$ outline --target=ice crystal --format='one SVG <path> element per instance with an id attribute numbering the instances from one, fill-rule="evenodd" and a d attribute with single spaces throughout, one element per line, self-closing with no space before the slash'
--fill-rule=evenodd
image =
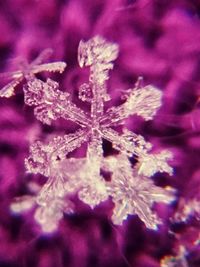
<path id="1" fill-rule="evenodd" d="M 178 223 L 182 222 L 186 222 L 192 217 L 197 218 L 195 219 L 200 220 L 200 202 L 198 199 L 194 198 L 191 199 L 187 201 L 182 198 L 180 198 L 180 199 L 177 211 L 176 212 L 171 220 L 172 220 L 172 222 Z"/>
<path id="2" fill-rule="evenodd" d="M 24 60 L 20 62 L 20 65 L 18 70 L 11 72 L 1 74 L 0 77 L 8 79 L 9 79 L 13 80 L 1 89 L 0 90 L 0 97 L 6 97 L 8 98 L 14 95 L 15 87 L 21 82 L 25 79 L 27 81 L 37 78 L 34 76 L 37 74 L 45 71 L 50 72 L 58 72 L 62 73 L 66 67 L 66 63 L 64 62 L 42 63 L 52 54 L 52 50 L 50 49 L 44 49 L 38 56 L 38 57 L 29 64 L 28 62 Z"/>
<path id="3" fill-rule="evenodd" d="M 186 256 L 187 252 L 186 249 L 182 246 L 180 246 L 179 251 L 177 256 L 166 256 L 161 260 L 160 267 L 189 267 L 186 257 L 187 255 Z"/>
<path id="4" fill-rule="evenodd" d="M 34 197 L 29 198 L 25 195 L 25 200 L 17 199 L 11 206 L 12 210 L 17 212 L 33 205 L 37 205 L 35 216 L 36 221 L 41 225 L 44 231 L 52 231 L 56 229 L 63 212 L 70 213 L 74 211 L 73 204 L 69 198 L 71 194 L 77 194 L 80 200 L 86 203 L 92 208 L 111 197 L 115 205 L 112 218 L 114 223 L 119 224 L 130 214 L 137 214 L 147 227 L 154 228 L 161 221 L 151 209 L 154 202 L 170 203 L 173 199 L 173 191 L 156 186 L 149 177 L 158 172 L 166 172 L 172 175 L 172 169 L 167 162 L 171 157 L 170 151 L 165 150 L 155 154 L 151 153 L 152 145 L 142 137 L 124 128 L 122 135 L 112 127 L 121 124 L 131 115 L 135 114 L 147 120 L 151 120 L 160 106 L 162 94 L 160 90 L 150 85 L 143 87 L 139 81 L 133 89 L 129 89 L 124 96 L 124 102 L 119 106 L 106 109 L 104 103 L 110 99 L 106 82 L 109 77 L 109 72 L 113 67 L 113 61 L 117 58 L 119 50 L 118 45 L 107 41 L 99 35 L 86 42 L 81 41 L 78 50 L 78 60 L 80 67 L 90 67 L 89 82 L 81 85 L 79 89 L 79 96 L 80 100 L 89 102 L 91 106 L 90 112 L 85 112 L 72 102 L 68 93 L 59 90 L 59 84 L 48 78 L 46 82 L 36 79 L 29 79 L 24 87 L 25 103 L 34 107 L 34 113 L 37 119 L 46 124 L 50 124 L 55 120 L 61 118 L 73 121 L 81 127 L 76 132 L 61 136 L 56 136 L 44 143 L 37 141 L 30 146 L 30 155 L 25 161 L 27 171 L 31 173 L 38 173 L 48 177 L 47 182 Z M 81 146 L 85 142 L 87 142 L 87 153 L 85 158 L 72 158 L 66 157 L 68 153 Z M 109 141 L 118 152 L 117 156 L 104 157 L 102 145 L 103 140 Z M 129 156 L 136 156 L 138 163 L 132 167 L 129 160 Z M 103 175 L 103 171 L 108 171 L 111 175 L 111 180 L 107 182 Z"/>

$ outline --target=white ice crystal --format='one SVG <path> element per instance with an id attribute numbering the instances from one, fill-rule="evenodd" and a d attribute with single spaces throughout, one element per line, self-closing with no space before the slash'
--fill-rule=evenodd
<path id="1" fill-rule="evenodd" d="M 179 203 L 178 208 L 174 215 L 171 219 L 171 221 L 175 223 L 186 222 L 192 217 L 198 219 L 196 220 L 200 220 L 200 200 L 196 198 L 193 198 L 187 201 L 185 199 L 181 198 L 180 199 Z"/>
<path id="2" fill-rule="evenodd" d="M 189 267 L 187 260 L 187 258 L 186 258 L 188 253 L 187 252 L 186 248 L 182 246 L 179 247 L 178 255 L 174 256 L 166 256 L 162 259 L 160 263 L 160 267 Z"/>
<path id="3" fill-rule="evenodd" d="M 128 214 L 137 214 L 147 227 L 155 228 L 160 221 L 151 208 L 154 202 L 170 203 L 173 199 L 173 191 L 156 186 L 149 177 L 158 172 L 166 172 L 172 175 L 172 169 L 167 162 L 171 157 L 170 152 L 165 150 L 157 154 L 151 154 L 152 145 L 141 136 L 129 131 L 124 128 L 122 135 L 112 127 L 123 123 L 128 116 L 135 114 L 147 120 L 151 120 L 160 106 L 162 94 L 160 90 L 151 85 L 142 87 L 139 81 L 134 88 L 128 90 L 121 105 L 107 109 L 103 105 L 110 99 L 106 83 L 109 77 L 109 72 L 113 67 L 113 61 L 117 58 L 119 49 L 117 44 L 108 42 L 99 35 L 86 42 L 81 41 L 78 50 L 78 59 L 80 67 L 90 67 L 89 82 L 81 85 L 79 89 L 79 96 L 80 100 L 89 102 L 91 106 L 90 112 L 85 112 L 71 101 L 70 96 L 67 92 L 60 91 L 58 83 L 50 79 L 45 82 L 38 79 L 30 79 L 24 87 L 25 103 L 34 107 L 34 113 L 37 119 L 46 124 L 50 124 L 55 120 L 61 118 L 73 121 L 81 127 L 76 132 L 61 136 L 56 136 L 45 143 L 38 141 L 30 145 L 30 155 L 25 161 L 27 171 L 31 173 L 39 173 L 49 178 L 34 198 L 34 202 L 37 207 L 35 215 L 35 219 L 42 227 L 44 231 L 52 231 L 56 229 L 63 212 L 71 213 L 74 207 L 68 197 L 72 194 L 77 194 L 80 200 L 86 203 L 92 208 L 111 197 L 115 205 L 112 218 L 114 223 L 121 224 Z M 85 158 L 66 158 L 68 153 L 81 146 L 85 142 L 87 142 L 87 153 Z M 102 145 L 103 140 L 109 141 L 118 152 L 117 156 L 104 157 Z M 105 170 L 111 172 L 111 181 L 106 181 L 101 173 Z M 129 161 L 129 156 L 136 156 L 138 163 L 133 168 Z M 12 210 L 20 212 L 20 198 L 12 206 Z M 28 207 L 27 203 L 23 205 Z"/>

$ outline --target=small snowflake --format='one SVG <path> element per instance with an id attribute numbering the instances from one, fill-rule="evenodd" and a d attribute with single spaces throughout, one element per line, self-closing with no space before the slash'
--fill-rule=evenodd
<path id="1" fill-rule="evenodd" d="M 36 74 L 46 71 L 49 72 L 58 72 L 62 73 L 66 67 L 66 63 L 64 62 L 42 63 L 44 61 L 49 58 L 53 51 L 50 49 L 44 49 L 38 56 L 38 57 L 29 64 L 26 60 L 21 61 L 20 64 L 19 69 L 15 71 L 6 73 L 0 74 L 0 77 L 8 79 L 9 79 L 13 80 L 1 89 L 0 90 L 0 97 L 6 97 L 8 98 L 14 95 L 14 91 L 16 86 L 25 79 L 27 81 L 34 79 Z"/>
<path id="2" fill-rule="evenodd" d="M 108 182 L 108 190 L 115 204 L 112 219 L 115 224 L 121 224 L 124 219 L 126 219 L 128 214 L 137 214 L 141 220 L 145 223 L 148 228 L 157 229 L 157 224 L 161 223 L 158 217 L 152 212 L 151 208 L 154 202 L 161 202 L 168 203 L 172 201 L 174 197 L 174 192 L 171 188 L 164 189 L 154 185 L 152 180 L 144 176 L 138 174 L 137 168 L 133 169 L 126 155 L 120 154 L 122 155 L 107 157 L 104 162 L 104 170 L 111 172 L 111 182 Z"/>
<path id="3" fill-rule="evenodd" d="M 75 192 L 80 199 L 92 208 L 111 196 L 115 206 L 112 218 L 114 223 L 121 224 L 128 214 L 137 214 L 148 228 L 155 228 L 160 221 L 151 209 L 154 202 L 170 203 L 173 199 L 173 191 L 155 186 L 149 178 L 157 172 L 166 172 L 172 175 L 172 169 L 167 162 L 172 156 L 170 152 L 165 150 L 157 154 L 151 154 L 152 145 L 141 136 L 129 131 L 124 128 L 122 135 L 112 127 L 122 124 L 131 115 L 135 114 L 147 120 L 151 120 L 160 106 L 162 94 L 160 90 L 150 85 L 143 87 L 139 81 L 133 89 L 129 89 L 124 97 L 124 102 L 119 106 L 106 109 L 105 102 L 110 100 L 106 82 L 109 77 L 109 72 L 113 67 L 113 61 L 117 58 L 119 50 L 118 45 L 107 41 L 99 35 L 86 42 L 81 41 L 78 50 L 78 59 L 80 67 L 90 67 L 89 82 L 81 85 L 79 89 L 79 96 L 80 100 L 89 102 L 91 106 L 90 112 L 85 112 L 72 102 L 68 93 L 60 91 L 58 83 L 50 79 L 45 82 L 35 78 L 29 79 L 24 87 L 25 103 L 34 107 L 34 114 L 42 123 L 50 125 L 54 120 L 61 118 L 73 121 L 81 127 L 74 133 L 62 136 L 56 136 L 45 143 L 38 141 L 31 145 L 29 157 L 24 162 L 29 173 L 39 173 L 49 178 L 46 183 L 34 198 L 34 202 L 37 206 L 35 217 L 36 221 L 42 226 L 43 230 L 50 231 L 56 228 L 62 212 L 72 213 L 73 207 L 68 197 Z M 86 157 L 79 159 L 66 157 L 68 153 L 81 146 L 84 142 L 88 143 Z M 102 145 L 103 140 L 110 141 L 119 154 L 115 157 L 104 157 Z M 108 169 L 111 173 L 111 182 L 106 182 L 101 172 Z M 132 154 L 137 157 L 138 162 L 133 169 L 129 162 L 129 158 Z M 15 204 L 20 211 L 20 199 Z M 52 220 L 52 228 L 48 226 Z M 55 218 L 51 217 L 56 214 Z"/>

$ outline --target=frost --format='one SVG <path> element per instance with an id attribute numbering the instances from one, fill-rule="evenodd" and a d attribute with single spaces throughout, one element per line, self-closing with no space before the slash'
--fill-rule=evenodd
<path id="1" fill-rule="evenodd" d="M 178 255 L 176 256 L 166 256 L 161 260 L 160 267 L 189 267 L 186 256 L 187 256 L 188 253 L 187 252 L 185 248 L 186 247 L 180 246 L 179 249 Z"/>
<path id="2" fill-rule="evenodd" d="M 153 181 L 149 177 L 158 172 L 164 172 L 172 174 L 172 169 L 167 162 L 173 157 L 169 151 L 164 150 L 156 154 L 152 153 L 152 144 L 146 141 L 143 136 L 135 134 L 124 127 L 121 135 L 113 126 L 121 125 L 129 116 L 134 114 L 140 116 L 145 120 L 152 120 L 161 104 L 162 94 L 160 90 L 151 85 L 142 87 L 140 78 L 133 89 L 129 89 L 123 97 L 123 103 L 118 106 L 106 109 L 105 104 L 110 99 L 106 83 L 109 77 L 109 72 L 113 67 L 113 61 L 117 58 L 119 50 L 118 45 L 107 41 L 98 35 L 86 42 L 81 41 L 78 50 L 78 60 L 80 67 L 90 67 L 89 82 L 81 85 L 79 89 L 79 99 L 90 103 L 91 108 L 89 112 L 84 111 L 74 104 L 67 92 L 59 90 L 59 84 L 49 78 L 45 82 L 38 79 L 29 79 L 24 87 L 24 93 L 25 103 L 30 106 L 34 106 L 34 113 L 37 119 L 46 124 L 51 124 L 56 120 L 60 118 L 73 121 L 79 125 L 79 129 L 75 132 L 61 136 L 55 136 L 45 142 L 37 141 L 30 146 L 30 153 L 25 162 L 27 171 L 34 174 L 38 173 L 47 177 L 47 182 L 34 196 L 34 205 L 36 205 L 35 219 L 42 227 L 43 231 L 51 232 L 57 228 L 63 212 L 68 213 L 74 212 L 74 208 L 69 196 L 76 194 L 84 202 L 92 208 L 111 197 L 115 205 L 112 218 L 113 222 L 117 224 L 122 224 L 129 214 L 137 214 L 147 227 L 155 229 L 160 220 L 152 209 L 154 202 L 170 203 L 174 198 L 174 191 L 170 189 L 165 189 L 154 185 Z M 70 158 L 68 153 L 80 147 L 85 142 L 87 142 L 87 152 L 85 158 Z M 114 149 L 118 150 L 118 155 L 105 157 L 102 145 L 104 139 L 111 142 Z M 135 166 L 131 166 L 129 158 L 135 156 L 138 162 Z M 111 173 L 110 181 L 106 181 L 103 171 Z M 16 206 L 11 206 L 12 210 L 20 211 L 19 198 Z"/>
<path id="3" fill-rule="evenodd" d="M 82 126 L 86 126 L 90 121 L 85 113 L 74 104 L 71 101 L 68 93 L 59 90 L 59 84 L 52 80 L 48 78 L 46 82 L 36 79 L 27 82 L 27 84 L 24 88 L 25 103 L 30 106 L 35 106 L 34 113 L 37 119 L 46 124 L 50 125 L 53 120 L 60 118 L 70 119 L 75 122 Z"/>
<path id="4" fill-rule="evenodd" d="M 20 213 L 20 212 L 28 210 L 33 207 L 33 206 L 35 202 L 35 198 L 31 196 L 27 195 L 27 196 L 20 197 L 15 199 L 15 200 L 11 205 L 10 207 L 12 211 L 16 213 Z"/>
<path id="5" fill-rule="evenodd" d="M 117 125 L 124 122 L 124 121 L 129 115 L 133 115 L 135 114 L 142 117 L 147 121 L 152 119 L 156 113 L 156 112 L 161 105 L 161 99 L 162 93 L 156 88 L 150 85 L 141 88 L 141 78 L 139 78 L 138 81 L 133 89 L 129 89 L 123 97 L 123 98 L 127 100 L 121 105 L 116 107 L 111 107 L 111 108 L 107 110 L 106 114 L 102 117 L 102 123 L 106 126 L 112 126 Z"/>
<path id="6" fill-rule="evenodd" d="M 200 220 L 200 203 L 199 199 L 193 198 L 187 201 L 182 198 L 180 198 L 180 199 L 177 211 L 176 212 L 171 220 L 173 222 L 178 223 L 182 222 L 186 222 L 192 217 L 198 219 L 196 220 Z"/>
<path id="7" fill-rule="evenodd" d="M 25 79 L 27 83 L 27 81 L 36 79 L 35 75 L 42 72 L 46 71 L 47 72 L 58 72 L 62 73 L 66 67 L 66 63 L 64 62 L 43 63 L 43 60 L 44 61 L 49 58 L 53 51 L 50 49 L 44 49 L 38 56 L 38 57 L 29 64 L 28 62 L 24 60 L 25 61 L 20 62 L 19 70 L 18 70 L 11 72 L 0 74 L 0 77 L 8 79 L 9 79 L 13 80 L 1 89 L 0 90 L 0 97 L 6 97 L 8 98 L 14 95 L 15 87 L 21 82 Z"/>

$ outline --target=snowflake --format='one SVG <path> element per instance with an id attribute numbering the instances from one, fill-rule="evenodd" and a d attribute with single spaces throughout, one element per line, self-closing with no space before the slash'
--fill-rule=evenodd
<path id="1" fill-rule="evenodd" d="M 36 79 L 35 75 L 41 72 L 47 71 L 50 72 L 58 72 L 62 73 L 66 67 L 66 63 L 62 62 L 58 62 L 42 64 L 45 60 L 49 58 L 53 51 L 50 49 L 44 49 L 38 56 L 38 57 L 29 64 L 26 60 L 22 60 L 19 65 L 19 70 L 18 70 L 11 72 L 0 74 L 1 79 L 2 78 L 11 79 L 12 81 L 5 86 L 0 90 L 0 97 L 6 97 L 8 98 L 14 95 L 14 92 L 17 85 L 25 79 L 27 81 L 34 79 Z"/>
<path id="2" fill-rule="evenodd" d="M 37 119 L 46 124 L 50 124 L 55 120 L 62 118 L 76 122 L 80 127 L 76 132 L 61 136 L 56 136 L 44 143 L 37 141 L 30 146 L 30 155 L 25 161 L 27 171 L 31 173 L 38 173 L 48 177 L 46 184 L 32 197 L 18 198 L 11 206 L 12 211 L 19 212 L 36 205 L 35 219 L 42 226 L 43 231 L 50 232 L 56 229 L 63 212 L 70 213 L 74 211 L 73 204 L 70 199 L 70 194 L 77 194 L 80 199 L 92 208 L 111 197 L 115 205 L 112 218 L 114 223 L 121 224 L 128 214 L 137 214 L 147 227 L 154 228 L 160 221 L 151 208 L 154 202 L 170 203 L 174 198 L 173 190 L 160 188 L 154 185 L 153 181 L 148 178 L 158 172 L 168 172 L 171 176 L 173 169 L 166 163 L 172 156 L 170 152 L 165 150 L 157 154 L 151 154 L 152 145 L 142 137 L 124 128 L 122 135 L 113 127 L 121 124 L 131 115 L 135 114 L 147 120 L 151 120 L 161 104 L 161 91 L 150 85 L 142 87 L 139 79 L 134 89 L 128 89 L 121 105 L 105 109 L 104 103 L 110 100 L 106 83 L 109 77 L 109 72 L 113 67 L 113 61 L 117 58 L 119 49 L 117 44 L 108 42 L 98 35 L 86 42 L 81 41 L 78 50 L 78 59 L 80 67 L 90 67 L 89 82 L 81 85 L 79 89 L 79 96 L 80 100 L 89 102 L 91 107 L 90 112 L 85 112 L 72 102 L 68 93 L 59 90 L 59 84 L 48 78 L 46 82 L 36 79 L 29 79 L 24 87 L 25 103 L 34 107 L 34 113 Z M 84 142 L 88 142 L 86 158 L 66 158 L 68 153 L 81 146 Z M 117 156 L 104 157 L 102 145 L 103 140 L 109 141 L 118 152 Z M 133 155 L 137 157 L 138 162 L 133 169 L 128 158 Z M 111 181 L 104 180 L 103 171 L 109 171 L 111 175 Z"/>

